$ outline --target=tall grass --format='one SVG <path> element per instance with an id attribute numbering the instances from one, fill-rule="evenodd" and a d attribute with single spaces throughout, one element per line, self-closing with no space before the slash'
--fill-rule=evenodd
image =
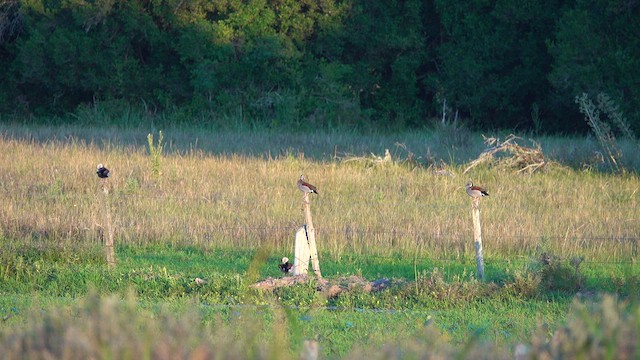
<path id="1" fill-rule="evenodd" d="M 338 257 L 351 253 L 448 258 L 472 257 L 471 203 L 463 188 L 468 177 L 489 190 L 491 196 L 482 200 L 481 211 L 486 256 L 491 257 L 527 256 L 548 252 L 564 257 L 583 256 L 592 261 L 635 261 L 640 231 L 638 203 L 640 180 L 634 172 L 616 176 L 555 165 L 543 173 L 524 175 L 488 167 L 479 167 L 462 176 L 464 159 L 476 157 L 482 149 L 481 140 L 443 146 L 438 133 L 391 135 L 321 134 L 317 135 L 260 133 L 224 134 L 188 131 L 165 131 L 168 150 L 162 158 L 162 174 L 158 177 L 150 170 L 144 132 L 136 130 L 6 127 L 0 142 L 0 203 L 0 230 L 4 237 L 51 246 L 79 245 L 99 242 L 102 219 L 98 198 L 101 194 L 94 164 L 102 162 L 112 170 L 110 198 L 117 244 L 170 243 L 213 247 L 265 248 L 291 251 L 294 230 L 302 224 L 301 196 L 294 183 L 302 172 L 322 193 L 311 204 L 317 230 L 319 251 Z M 384 154 L 383 148 L 391 148 L 392 161 L 369 162 L 343 161 L 345 154 L 337 146 L 352 154 Z M 568 146 L 586 146 L 583 141 L 567 141 L 548 150 L 552 153 Z M 434 162 L 448 171 L 434 171 Z M 405 146 L 393 147 L 399 141 Z"/>

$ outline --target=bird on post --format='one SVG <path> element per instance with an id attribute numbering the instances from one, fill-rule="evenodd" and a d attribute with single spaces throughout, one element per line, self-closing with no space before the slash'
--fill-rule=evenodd
<path id="1" fill-rule="evenodd" d="M 289 273 L 291 269 L 293 266 L 290 262 L 289 264 L 289 260 L 287 257 L 283 257 L 281 261 L 281 264 L 278 265 L 280 270 L 284 273 Z"/>
<path id="2" fill-rule="evenodd" d="M 309 193 L 313 193 L 318 194 L 317 188 L 313 185 L 306 182 L 305 176 L 301 175 L 297 183 L 299 190 L 306 194 Z"/>
<path id="3" fill-rule="evenodd" d="M 104 179 L 109 177 L 110 170 L 105 167 L 103 167 L 105 166 L 101 163 L 97 165 L 97 170 L 96 172 L 99 178 Z"/>
<path id="4" fill-rule="evenodd" d="M 478 186 L 474 186 L 472 182 L 473 181 L 468 181 L 466 185 L 466 191 L 468 195 L 475 199 L 486 196 L 489 196 L 489 193 L 484 189 Z"/>

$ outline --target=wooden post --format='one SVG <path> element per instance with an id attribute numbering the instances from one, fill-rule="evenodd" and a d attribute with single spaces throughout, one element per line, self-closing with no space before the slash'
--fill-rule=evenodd
<path id="1" fill-rule="evenodd" d="M 106 179 L 100 179 L 101 183 L 102 189 L 104 195 L 103 202 L 102 206 L 104 215 L 104 226 L 106 229 L 106 236 L 103 236 L 105 244 L 105 254 L 107 263 L 109 268 L 113 268 L 116 264 L 116 260 L 114 248 L 114 241 L 113 228 L 111 219 L 110 208 L 110 204 L 108 196 L 109 192 L 107 185 Z"/>
<path id="2" fill-rule="evenodd" d="M 317 360 L 319 357 L 319 344 L 317 340 L 304 340 L 303 342 L 303 346 L 302 351 L 300 355 L 300 359 L 305 360 Z"/>
<path id="3" fill-rule="evenodd" d="M 296 231 L 294 247 L 294 255 L 293 272 L 294 276 L 297 275 L 307 274 L 309 265 L 310 255 L 309 243 L 308 242 L 306 227 L 302 226 Z"/>
<path id="4" fill-rule="evenodd" d="M 303 198 L 303 210 L 305 218 L 306 228 L 306 233 L 308 241 L 311 261 L 314 272 L 318 279 L 322 279 L 322 277 L 319 264 L 318 253 L 316 245 L 315 230 L 312 219 L 310 208 L 309 193 L 305 192 Z"/>
<path id="5" fill-rule="evenodd" d="M 477 277 L 479 280 L 484 281 L 484 265 L 482 245 L 481 225 L 480 220 L 479 197 L 472 197 L 472 214 L 473 222 L 474 244 L 476 257 Z"/>

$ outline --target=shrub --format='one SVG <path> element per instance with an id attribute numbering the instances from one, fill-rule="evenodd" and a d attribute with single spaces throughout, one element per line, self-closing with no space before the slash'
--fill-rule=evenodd
<path id="1" fill-rule="evenodd" d="M 580 257 L 573 257 L 568 259 L 564 259 L 551 255 L 547 253 L 543 253 L 540 257 L 537 271 L 540 277 L 541 286 L 548 291 L 559 291 L 569 293 L 573 293 L 579 290 L 583 287 L 585 279 L 584 275 L 580 271 L 580 265 L 584 259 Z"/>

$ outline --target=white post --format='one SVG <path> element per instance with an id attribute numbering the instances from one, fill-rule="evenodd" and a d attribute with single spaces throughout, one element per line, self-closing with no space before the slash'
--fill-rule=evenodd
<path id="1" fill-rule="evenodd" d="M 322 279 L 319 263 L 317 247 L 316 248 L 315 230 L 312 219 L 310 208 L 309 193 L 305 192 L 303 198 L 303 210 L 305 218 L 306 228 L 306 233 L 308 241 L 310 254 L 312 265 L 314 272 L 318 279 Z"/>
<path id="2" fill-rule="evenodd" d="M 483 281 L 485 277 L 484 272 L 484 265 L 482 245 L 481 225 L 480 221 L 479 198 L 477 197 L 473 197 L 472 204 L 473 231 L 474 235 L 474 243 L 476 258 L 477 276 L 479 280 Z"/>
<path id="3" fill-rule="evenodd" d="M 297 230 L 295 235 L 294 252 L 293 275 L 298 275 L 307 274 L 309 265 L 310 256 L 310 252 L 306 229 L 305 229 L 304 225 Z"/>
<path id="4" fill-rule="evenodd" d="M 108 196 L 109 192 L 107 183 L 105 179 L 100 179 L 104 196 L 104 200 L 102 205 L 104 214 L 104 227 L 107 229 L 102 233 L 106 232 L 106 237 L 104 237 L 105 245 L 105 255 L 107 263 L 109 268 L 113 268 L 116 264 L 116 260 L 114 248 L 114 240 L 112 223 L 110 211 L 110 204 Z"/>

